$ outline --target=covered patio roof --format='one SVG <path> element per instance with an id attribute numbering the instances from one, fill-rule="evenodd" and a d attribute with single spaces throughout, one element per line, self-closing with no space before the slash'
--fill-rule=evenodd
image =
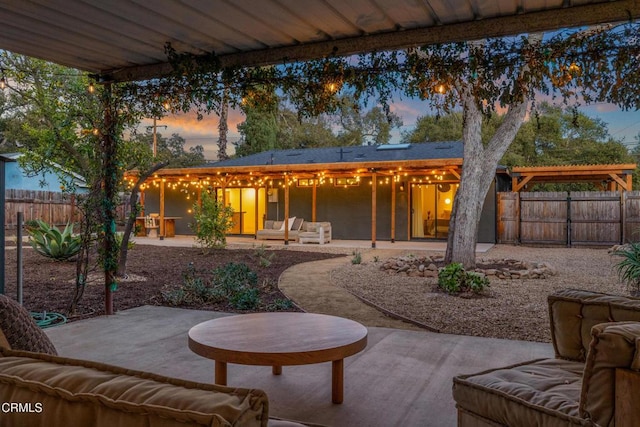
<path id="1" fill-rule="evenodd" d="M 618 187 L 625 191 L 632 191 L 632 176 L 637 164 L 613 164 L 611 165 L 573 165 L 553 166 L 531 167 L 514 167 L 511 169 L 512 181 L 512 191 L 519 192 L 529 186 L 530 189 L 533 184 L 556 183 L 575 183 L 582 182 L 593 183 L 605 189 L 604 186 L 606 183 L 608 190 L 613 191 Z"/>
<path id="2" fill-rule="evenodd" d="M 280 150 L 272 150 L 254 154 L 249 156 L 231 159 L 197 167 L 161 169 L 150 179 L 163 178 L 168 181 L 181 180 L 188 176 L 190 180 L 209 179 L 222 182 L 250 177 L 255 178 L 261 177 L 280 178 L 286 175 L 294 175 L 298 177 L 334 176 L 377 173 L 385 175 L 427 173 L 437 169 L 452 174 L 458 179 L 463 160 L 463 150 L 462 143 L 458 141 L 421 144 L 396 144 L 377 146 L 359 146 Z"/>
<path id="3" fill-rule="evenodd" d="M 151 2 L 139 0 L 74 0 L 24 1 L 0 0 L 0 48 L 98 74 L 105 81 L 145 80 L 171 72 L 164 49 L 168 41 L 179 52 L 198 54 L 216 53 L 223 66 L 255 66 L 340 55 L 349 55 L 367 51 L 396 49 L 420 45 L 477 39 L 636 19 L 640 17 L 640 0 L 497 0 L 493 1 L 473 0 L 223 0 L 158 0 Z"/>

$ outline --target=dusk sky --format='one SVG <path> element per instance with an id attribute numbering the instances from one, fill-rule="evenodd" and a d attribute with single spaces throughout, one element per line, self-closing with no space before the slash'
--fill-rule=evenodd
<path id="1" fill-rule="evenodd" d="M 158 132 L 167 137 L 176 132 L 186 140 L 186 146 L 203 145 L 206 159 L 215 161 L 217 154 L 216 144 L 218 136 L 218 115 L 212 114 L 198 121 L 195 113 L 172 115 L 164 118 L 158 122 L 158 126 L 167 126 L 167 130 L 159 127 Z M 608 104 L 598 104 L 580 108 L 589 117 L 602 119 L 608 126 L 609 133 L 614 138 L 622 141 L 631 148 L 637 143 L 635 138 L 640 132 L 640 111 L 631 111 L 623 112 L 616 107 Z M 399 130 L 395 130 L 391 143 L 400 143 L 401 132 L 410 132 L 415 126 L 417 118 L 429 112 L 424 102 L 405 99 L 392 104 L 391 109 L 403 119 L 403 127 Z M 238 111 L 229 111 L 229 150 L 233 149 L 231 142 L 235 142 L 240 138 L 236 126 L 244 120 L 244 116 Z M 144 121 L 143 126 L 152 125 L 152 120 Z"/>

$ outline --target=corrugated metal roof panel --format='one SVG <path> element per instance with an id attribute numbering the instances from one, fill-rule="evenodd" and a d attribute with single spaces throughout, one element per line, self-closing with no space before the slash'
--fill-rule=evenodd
<path id="1" fill-rule="evenodd" d="M 472 32 L 477 39 L 485 34 L 513 34 L 534 28 L 580 25 L 614 19 L 624 20 L 640 16 L 640 6 L 636 0 L 490 0 L 233 0 L 109 0 L 0 0 L 0 48 L 92 72 L 105 73 L 136 67 L 152 67 L 147 73 L 159 72 L 157 65 L 166 62 L 164 47 L 168 41 L 180 52 L 199 54 L 213 51 L 219 56 L 245 54 L 235 62 L 252 65 L 261 61 L 273 63 L 305 56 L 305 46 L 323 43 L 321 50 L 313 50 L 314 57 L 322 56 L 319 52 L 347 54 L 366 50 L 423 44 L 447 25 L 462 25 L 447 36 L 464 40 L 471 36 L 464 33 L 467 25 L 474 28 Z M 383 39 L 378 37 L 374 44 L 371 37 L 399 33 L 408 34 L 407 38 Z M 553 12 L 552 19 L 545 19 L 529 14 L 540 11 Z M 478 27 L 477 23 L 489 18 L 504 19 Z M 294 53 L 278 49 L 301 47 Z M 120 78 L 137 78 L 131 74 L 121 73 Z M 246 53 L 259 53 L 252 60 Z"/>

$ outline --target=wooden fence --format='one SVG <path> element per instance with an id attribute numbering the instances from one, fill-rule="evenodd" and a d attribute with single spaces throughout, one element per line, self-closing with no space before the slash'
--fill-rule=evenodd
<path id="1" fill-rule="evenodd" d="M 574 246 L 583 245 L 595 246 L 600 245 L 610 246 L 632 240 L 640 240 L 640 192 L 611 192 L 544 192 L 498 193 L 498 243 L 512 243 L 558 245 Z"/>
<path id="2" fill-rule="evenodd" d="M 74 219 L 74 215 L 78 213 L 72 196 L 56 192 L 33 190 L 25 190 L 7 189 L 5 192 L 5 229 L 14 230 L 17 224 L 17 213 L 21 211 L 23 214 L 24 221 L 40 219 L 50 224 L 54 224 L 58 226 L 63 225 Z"/>

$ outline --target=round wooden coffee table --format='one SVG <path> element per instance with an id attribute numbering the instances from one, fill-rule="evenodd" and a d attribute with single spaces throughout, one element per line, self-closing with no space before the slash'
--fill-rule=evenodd
<path id="1" fill-rule="evenodd" d="M 274 375 L 282 374 L 282 366 L 312 364 L 332 361 L 332 402 L 343 403 L 343 380 L 344 358 L 362 351 L 367 345 L 367 329 L 362 325 L 349 319 L 319 314 L 282 312 L 280 313 L 260 313 L 223 317 L 201 323 L 191 328 L 188 334 L 189 348 L 197 354 L 215 361 L 215 384 L 227 385 L 227 363 L 272 366 Z"/>

